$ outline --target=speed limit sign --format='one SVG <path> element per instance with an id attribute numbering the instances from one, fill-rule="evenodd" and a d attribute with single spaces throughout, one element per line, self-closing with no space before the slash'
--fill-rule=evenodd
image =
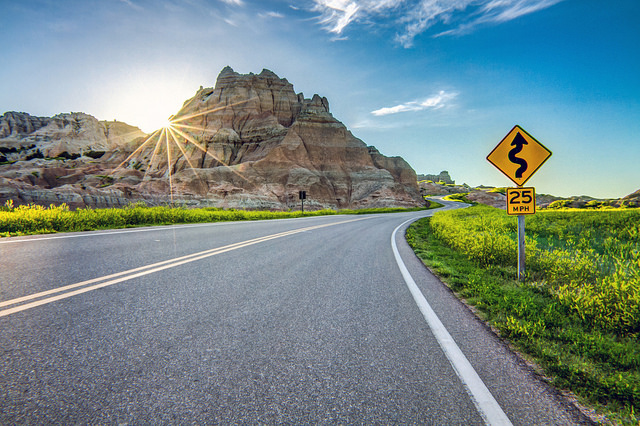
<path id="1" fill-rule="evenodd" d="M 519 187 L 515 188 L 507 188 L 507 213 L 510 215 L 526 215 L 535 214 L 535 188 L 531 187 Z"/>

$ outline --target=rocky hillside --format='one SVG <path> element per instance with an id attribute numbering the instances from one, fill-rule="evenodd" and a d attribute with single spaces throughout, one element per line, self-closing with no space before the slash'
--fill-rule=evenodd
<path id="1" fill-rule="evenodd" d="M 113 179 L 109 176 L 119 156 L 118 152 L 128 143 L 142 140 L 147 136 L 139 129 L 121 122 L 101 122 L 89 115 L 82 113 L 59 114 L 53 117 L 35 117 L 23 112 L 8 112 L 0 116 L 0 203 L 12 199 L 15 205 L 34 203 L 44 205 L 66 203 L 73 207 L 94 206 L 119 206 L 128 204 L 126 187 L 112 188 Z"/>
<path id="2" fill-rule="evenodd" d="M 423 174 L 417 175 L 418 182 L 425 181 L 430 181 L 436 183 L 443 183 L 452 185 L 456 183 L 455 182 L 449 174 L 449 172 L 445 170 L 436 175 L 437 174 Z"/>
<path id="3" fill-rule="evenodd" d="M 101 122 L 83 113 L 61 114 L 51 118 L 33 117 L 24 113 L 5 113 L 0 120 L 0 200 L 13 199 L 16 204 L 31 202 L 44 204 L 65 202 L 73 207 L 90 206 L 118 206 L 138 201 L 154 204 L 173 202 L 183 205 L 273 209 L 296 208 L 299 189 L 307 192 L 307 205 L 312 208 L 350 208 L 400 206 L 408 207 L 424 205 L 413 169 L 400 157 L 386 157 L 353 136 L 344 125 L 331 115 L 327 99 L 316 95 L 309 99 L 295 93 L 292 84 L 266 69 L 259 74 L 240 75 L 227 66 L 220 74 L 214 88 L 201 88 L 174 116 L 170 127 L 145 136 L 139 129 L 117 122 Z"/>
<path id="4" fill-rule="evenodd" d="M 476 187 L 471 187 L 465 184 L 461 185 L 440 183 L 436 183 L 429 181 L 419 181 L 419 188 L 424 197 L 433 196 L 440 196 L 454 194 L 464 194 L 468 200 L 502 209 L 506 209 L 506 203 L 505 188 L 499 188 L 482 186 Z M 542 209 L 547 208 L 551 209 L 560 208 L 582 208 L 587 209 L 611 207 L 640 207 L 640 190 L 620 199 L 597 199 L 592 197 L 584 196 L 565 198 L 555 196 L 547 194 L 536 194 L 536 202 L 537 208 Z"/>
<path id="5" fill-rule="evenodd" d="M 78 158 L 84 154 L 113 151 L 129 141 L 146 136 L 140 129 L 120 122 L 101 122 L 88 114 L 80 113 L 72 113 L 60 114 L 53 117 L 35 117 L 26 113 L 16 112 L 8 112 L 0 117 L 0 163 L 37 158 Z"/>
<path id="6" fill-rule="evenodd" d="M 587 209 L 611 207 L 617 208 L 622 207 L 640 207 L 640 190 L 619 199 L 600 199 L 587 196 L 578 196 L 566 198 L 556 197 L 543 203 L 537 202 L 544 207 L 552 209 L 557 208 L 582 208 Z"/>

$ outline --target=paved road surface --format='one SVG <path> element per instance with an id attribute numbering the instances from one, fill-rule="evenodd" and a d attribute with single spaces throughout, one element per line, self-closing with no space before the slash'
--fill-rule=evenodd
<path id="1" fill-rule="evenodd" d="M 586 421 L 541 382 L 423 267 L 402 238 L 408 222 L 432 212 L 322 217 L 291 220 L 206 224 L 0 239 L 0 424 L 28 423 L 133 424 L 181 423 L 266 424 L 341 424 L 404 423 L 460 425 L 511 422 L 515 424 L 574 424 Z M 450 343 L 460 350 L 495 404 L 470 390 L 474 385 L 443 350 L 410 291 L 393 251 L 391 235 L 402 224 L 394 237 L 400 262 L 453 339 Z"/>

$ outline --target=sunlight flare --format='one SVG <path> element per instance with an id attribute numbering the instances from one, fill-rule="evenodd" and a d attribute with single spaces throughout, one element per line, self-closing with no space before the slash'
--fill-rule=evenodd
<path id="1" fill-rule="evenodd" d="M 255 96 L 249 99 L 222 106 L 220 106 L 195 113 L 183 115 L 177 117 L 173 115 L 167 118 L 160 128 L 156 130 L 151 134 L 112 171 L 112 173 L 124 168 L 132 168 L 141 169 L 141 162 L 147 163 L 141 181 L 158 178 L 157 172 L 162 172 L 165 154 L 161 151 L 166 150 L 166 164 L 170 190 L 170 203 L 174 202 L 174 179 L 179 167 L 184 168 L 184 163 L 191 169 L 195 176 L 202 184 L 203 189 L 208 186 L 196 169 L 200 168 L 194 164 L 188 153 L 187 146 L 191 145 L 207 156 L 213 159 L 217 164 L 225 167 L 235 175 L 245 181 L 249 180 L 223 159 L 218 157 L 215 153 L 210 151 L 208 146 L 198 141 L 194 133 L 204 133 L 208 130 L 202 125 L 194 124 L 193 119 L 223 110 L 227 108 L 242 105 L 260 98 Z M 147 160 L 148 152 L 152 149 L 151 158 Z M 177 165 L 182 157 L 185 162 Z"/>
<path id="2" fill-rule="evenodd" d="M 173 204 L 173 192 L 172 171 L 173 167 L 171 159 L 171 150 L 169 144 L 169 131 L 170 127 L 165 127 L 164 132 L 166 144 L 167 154 L 167 170 L 169 174 L 170 196 L 171 204 Z"/>

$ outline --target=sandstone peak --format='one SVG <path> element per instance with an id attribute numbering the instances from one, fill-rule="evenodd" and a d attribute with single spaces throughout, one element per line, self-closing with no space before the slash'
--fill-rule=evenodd
<path id="1" fill-rule="evenodd" d="M 237 74 L 233 69 L 232 67 L 227 65 L 221 71 L 219 75 L 230 74 Z"/>
<path id="2" fill-rule="evenodd" d="M 298 206 L 297 195 L 299 190 L 307 190 L 309 208 L 350 208 L 424 205 L 424 201 L 419 194 L 415 172 L 403 159 L 386 157 L 354 136 L 343 124 L 331 115 L 327 98 L 315 94 L 309 99 L 295 93 L 293 85 L 266 68 L 258 74 L 239 74 L 227 65 L 220 73 L 213 88 L 200 87 L 174 117 L 174 131 L 165 133 L 166 139 L 148 138 L 137 129 L 123 123 L 101 122 L 86 114 L 78 113 L 61 114 L 50 118 L 33 117 L 23 113 L 8 113 L 0 118 L 0 148 L 5 160 L 0 167 L 0 202 L 10 194 L 25 202 L 66 202 L 73 207 L 118 205 L 141 199 L 155 204 L 175 200 L 192 205 L 211 205 L 221 207 L 289 209 Z M 11 190 L 3 191 L 2 185 L 9 186 Z M 20 148 L 8 146 L 18 144 Z"/>
<path id="3" fill-rule="evenodd" d="M 273 78 L 280 79 L 274 72 L 265 68 L 266 69 L 263 69 L 259 75 L 260 77 L 267 78 Z M 282 79 L 285 80 L 286 82 L 286 79 Z"/>
<path id="4" fill-rule="evenodd" d="M 23 112 L 10 111 L 3 114 L 0 118 L 0 138 L 18 137 L 32 133 L 47 125 L 51 119 L 43 117 L 35 117 Z"/>

